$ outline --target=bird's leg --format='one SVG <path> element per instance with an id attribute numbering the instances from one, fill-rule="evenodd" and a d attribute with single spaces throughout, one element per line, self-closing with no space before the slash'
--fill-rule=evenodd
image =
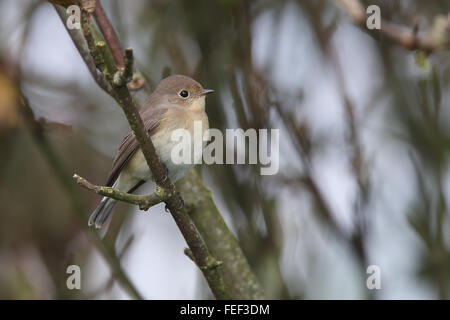
<path id="1" fill-rule="evenodd" d="M 168 179 L 169 175 L 169 170 L 165 164 L 163 163 L 162 163 L 164 170 L 164 177 L 163 181 L 166 181 Z"/>
<path id="2" fill-rule="evenodd" d="M 183 208 L 184 206 L 184 201 L 180 194 L 180 192 L 177 192 L 177 194 L 179 198 L 180 201 L 180 205 L 179 209 Z"/>
<path id="3" fill-rule="evenodd" d="M 180 205 L 178 209 L 180 209 L 184 207 L 184 201 L 180 194 L 180 192 L 177 192 L 178 198 L 179 196 L 180 204 Z M 168 212 L 169 212 L 169 210 L 166 202 L 165 207 L 165 211 Z"/>

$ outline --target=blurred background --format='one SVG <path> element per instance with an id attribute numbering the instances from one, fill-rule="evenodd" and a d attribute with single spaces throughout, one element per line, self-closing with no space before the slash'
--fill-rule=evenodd
<path id="1" fill-rule="evenodd" d="M 274 176 L 261 176 L 256 165 L 201 165 L 197 167 L 226 221 L 239 242 L 269 298 L 284 299 L 448 299 L 450 292 L 450 164 L 450 55 L 447 50 L 426 56 L 420 52 L 410 51 L 354 25 L 344 10 L 331 0 L 267 0 L 129 1 L 105 0 L 101 2 L 124 47 L 134 47 L 137 66 L 153 86 L 169 73 L 187 74 L 217 93 L 208 97 L 207 112 L 212 128 L 275 128 L 280 130 L 280 171 Z M 101 198 L 76 186 L 70 179 L 75 172 L 98 184 L 104 183 L 115 152 L 129 126 L 118 105 L 96 85 L 52 5 L 43 1 L 0 0 L 0 299 L 125 299 L 132 298 L 116 280 L 105 261 L 86 235 L 87 217 Z M 122 269 L 145 299 L 185 299 L 212 298 L 208 288 L 196 266 L 183 253 L 184 241 L 171 216 L 159 205 L 144 213 L 131 205 L 119 204 L 104 240 L 120 254 Z M 431 27 L 436 16 L 450 13 L 450 1 L 437 0 L 370 1 L 362 3 L 380 5 L 382 18 L 421 32 Z M 66 268 L 73 263 L 81 267 L 82 290 L 68 290 Z M 366 285 L 368 265 L 380 266 L 381 290 L 368 290 Z M 22 93 L 27 97 L 32 110 L 21 111 Z M 153 191 L 144 187 L 141 194 Z"/>

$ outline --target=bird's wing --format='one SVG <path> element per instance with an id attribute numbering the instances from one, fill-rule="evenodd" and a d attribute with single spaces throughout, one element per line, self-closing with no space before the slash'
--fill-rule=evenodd
<path id="1" fill-rule="evenodd" d="M 130 130 L 124 137 L 122 142 L 114 159 L 112 168 L 107 179 L 106 186 L 112 186 L 116 180 L 120 173 L 123 168 L 127 162 L 138 149 L 139 147 L 138 143 L 132 130 Z M 168 108 L 158 108 L 156 109 L 148 108 L 140 113 L 143 120 L 145 128 L 149 133 L 151 137 L 157 130 L 159 125 L 164 118 Z"/>

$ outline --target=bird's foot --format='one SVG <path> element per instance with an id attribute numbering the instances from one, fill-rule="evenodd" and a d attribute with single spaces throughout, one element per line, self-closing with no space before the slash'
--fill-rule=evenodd
<path id="1" fill-rule="evenodd" d="M 184 201 L 179 192 L 177 192 L 178 198 L 179 196 L 180 204 L 179 206 L 178 209 L 182 209 L 184 206 Z M 168 212 L 169 212 L 169 209 L 167 203 L 165 205 L 165 211 Z"/>
<path id="2" fill-rule="evenodd" d="M 169 176 L 169 170 L 165 164 L 163 163 L 162 163 L 164 170 L 164 176 L 163 180 L 164 182 L 167 181 L 167 180 Z"/>
<path id="3" fill-rule="evenodd" d="M 180 192 L 177 192 L 178 198 L 179 196 L 180 204 L 179 209 L 183 208 L 184 206 L 184 199 L 181 197 Z"/>

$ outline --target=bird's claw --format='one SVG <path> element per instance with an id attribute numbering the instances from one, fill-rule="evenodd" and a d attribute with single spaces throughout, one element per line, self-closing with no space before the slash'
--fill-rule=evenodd
<path id="1" fill-rule="evenodd" d="M 180 205 L 178 209 L 182 209 L 184 206 L 184 201 L 179 192 L 177 192 L 178 198 L 179 196 Z M 168 207 L 167 202 L 165 205 L 165 210 L 166 212 L 170 212 L 169 208 Z"/>

